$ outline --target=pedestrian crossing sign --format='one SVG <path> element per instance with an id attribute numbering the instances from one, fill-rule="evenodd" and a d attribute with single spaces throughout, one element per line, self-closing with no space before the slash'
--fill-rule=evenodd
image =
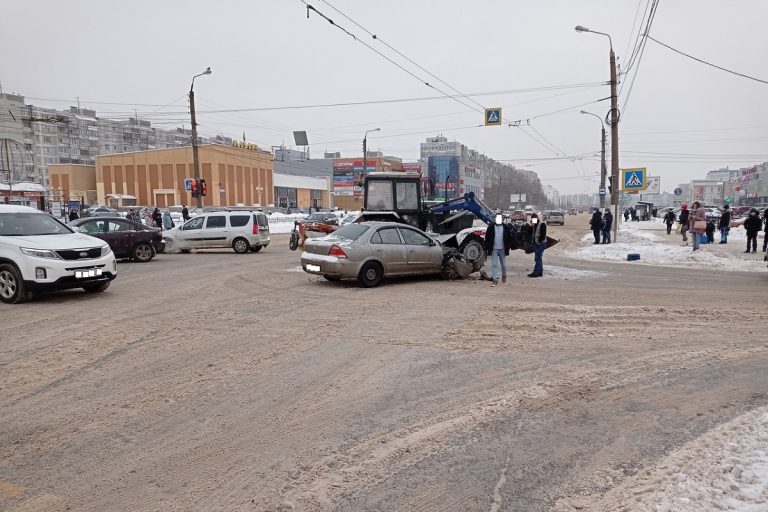
<path id="1" fill-rule="evenodd" d="M 502 122 L 502 110 L 499 106 L 498 108 L 485 108 L 485 126 L 501 126 Z"/>
<path id="2" fill-rule="evenodd" d="M 623 182 L 623 190 L 630 192 L 641 192 L 647 188 L 647 169 L 643 167 L 644 168 L 634 168 L 622 169 L 623 177 L 622 184 Z"/>

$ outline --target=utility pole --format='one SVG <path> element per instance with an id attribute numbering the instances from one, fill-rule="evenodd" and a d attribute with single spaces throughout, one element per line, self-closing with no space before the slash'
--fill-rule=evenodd
<path id="1" fill-rule="evenodd" d="M 599 194 L 600 208 L 605 208 L 606 183 L 607 172 L 606 161 L 606 135 L 605 126 L 601 117 L 595 114 L 582 110 L 580 113 L 595 116 L 601 123 L 601 172 Z"/>
<path id="2" fill-rule="evenodd" d="M 615 53 L 611 44 L 610 55 L 610 70 L 611 104 L 610 120 L 611 130 L 611 168 L 612 184 L 611 203 L 614 207 L 613 232 L 613 242 L 617 241 L 618 230 L 619 206 L 619 190 L 621 185 L 619 181 L 619 138 L 618 134 L 619 116 L 617 101 L 617 79 Z"/>
<path id="3" fill-rule="evenodd" d="M 201 178 L 200 173 L 199 157 L 197 137 L 197 127 L 195 107 L 194 96 L 194 92 L 191 87 L 189 94 L 192 134 L 192 141 L 193 165 L 194 179 L 199 183 Z M 203 205 L 203 197 L 198 193 L 196 198 L 197 208 L 201 209 Z"/>

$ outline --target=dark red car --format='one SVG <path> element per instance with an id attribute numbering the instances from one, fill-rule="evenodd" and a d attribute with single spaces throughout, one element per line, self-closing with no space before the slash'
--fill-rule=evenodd
<path id="1" fill-rule="evenodd" d="M 162 231 L 158 228 L 148 227 L 138 222 L 118 217 L 88 217 L 71 221 L 67 224 L 75 230 L 101 239 L 107 242 L 115 255 L 119 259 L 130 259 L 140 262 L 148 262 L 158 253 L 164 252 L 164 243 L 162 237 Z"/>

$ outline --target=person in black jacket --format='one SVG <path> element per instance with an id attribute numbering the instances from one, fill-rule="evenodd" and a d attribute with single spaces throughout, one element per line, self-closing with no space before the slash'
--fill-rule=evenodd
<path id="1" fill-rule="evenodd" d="M 747 233 L 747 247 L 745 253 L 750 253 L 750 245 L 752 248 L 752 252 L 756 252 L 757 244 L 757 236 L 762 226 L 762 223 L 755 208 L 751 208 L 749 214 L 744 223 L 744 227 Z"/>
<path id="2" fill-rule="evenodd" d="M 767 252 L 768 248 L 768 208 L 766 208 L 763 213 L 763 220 L 765 227 L 764 226 L 765 235 L 763 245 L 763 249 L 762 247 L 763 252 Z"/>
<path id="3" fill-rule="evenodd" d="M 491 270 L 492 286 L 498 285 L 497 258 L 501 267 L 501 279 L 502 283 L 506 283 L 507 278 L 506 273 L 506 256 L 508 256 L 512 243 L 510 231 L 507 226 L 503 224 L 503 219 L 502 214 L 496 213 L 494 224 L 489 225 L 486 232 L 485 241 L 485 252 L 491 256 Z"/>
<path id="4" fill-rule="evenodd" d="M 676 222 L 676 218 L 675 214 L 673 210 L 669 210 L 665 215 L 664 217 L 664 221 L 667 227 L 667 235 L 671 234 L 672 225 Z"/>
<path id="5" fill-rule="evenodd" d="M 543 253 L 546 248 L 547 242 L 547 226 L 543 219 L 540 221 L 537 214 L 535 212 L 531 217 L 531 225 L 529 231 L 529 241 L 534 247 L 534 268 L 532 272 L 528 274 L 528 277 L 534 278 L 543 276 Z"/>
<path id="6" fill-rule="evenodd" d="M 152 213 L 152 220 L 154 227 L 158 227 L 161 228 L 163 227 L 162 222 L 162 215 L 159 210 L 158 208 L 155 208 Z"/>
<path id="7" fill-rule="evenodd" d="M 613 221 L 613 217 L 610 208 L 606 208 L 606 212 L 603 216 L 602 235 L 602 244 L 611 244 L 611 230 Z"/>
<path id="8" fill-rule="evenodd" d="M 689 218 L 690 212 L 689 212 L 687 204 L 683 204 L 680 213 L 678 221 L 681 225 L 682 230 L 681 230 L 683 245 L 687 246 L 688 244 L 687 235 L 689 222 Z"/>
<path id="9" fill-rule="evenodd" d="M 593 232 L 594 236 L 594 244 L 600 244 L 601 235 L 603 222 L 602 215 L 598 209 L 594 212 L 590 221 L 590 226 Z"/>
<path id="10" fill-rule="evenodd" d="M 727 244 L 728 235 L 730 230 L 731 212 L 728 204 L 723 207 L 723 212 L 719 221 L 718 226 L 721 236 L 720 244 Z"/>

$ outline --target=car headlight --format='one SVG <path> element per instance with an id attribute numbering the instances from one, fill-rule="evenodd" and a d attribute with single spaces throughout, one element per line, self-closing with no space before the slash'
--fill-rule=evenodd
<path id="1" fill-rule="evenodd" d="M 111 253 L 111 249 L 109 245 L 106 245 L 102 247 L 101 252 L 101 257 L 106 256 Z"/>
<path id="2" fill-rule="evenodd" d="M 46 250 L 26 248 L 20 248 L 21 252 L 26 255 L 34 257 L 52 259 L 60 259 L 58 255 L 54 251 L 50 250 Z"/>

